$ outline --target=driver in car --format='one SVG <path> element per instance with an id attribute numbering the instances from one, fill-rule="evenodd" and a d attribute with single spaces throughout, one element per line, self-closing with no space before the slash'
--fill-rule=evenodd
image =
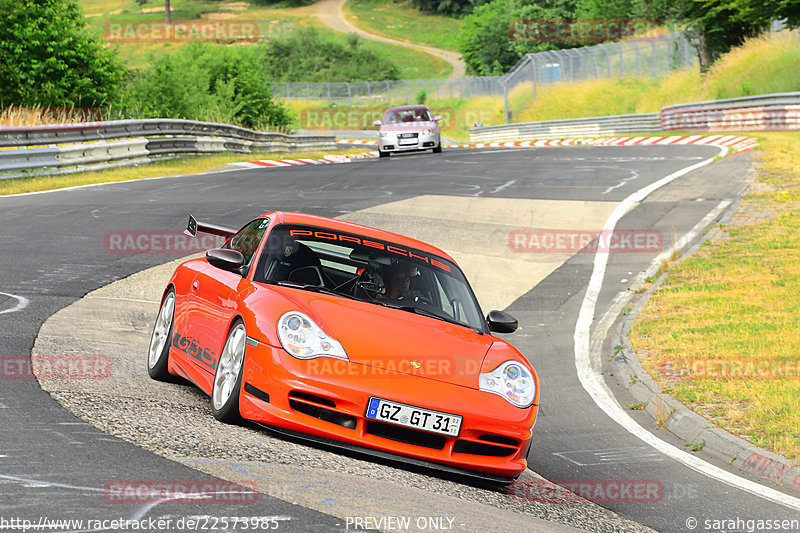
<path id="1" fill-rule="evenodd" d="M 399 299 L 401 298 L 414 300 L 419 293 L 414 290 L 414 283 L 415 279 L 419 274 L 417 267 L 410 267 L 398 263 L 387 268 L 388 272 L 385 272 L 383 277 L 386 288 L 384 298 Z"/>

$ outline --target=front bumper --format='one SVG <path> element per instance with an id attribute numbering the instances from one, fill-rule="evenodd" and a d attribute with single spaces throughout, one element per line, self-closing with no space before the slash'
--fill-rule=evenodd
<path id="1" fill-rule="evenodd" d="M 313 437 L 317 441 L 333 440 L 350 447 L 368 448 L 374 454 L 397 454 L 419 461 L 436 463 L 441 470 L 480 472 L 485 479 L 513 479 L 527 467 L 526 457 L 538 409 L 537 404 L 525 409 L 516 408 L 499 396 L 452 384 L 354 363 L 340 362 L 325 358 L 302 361 L 290 356 L 283 350 L 259 342 L 258 346 L 248 346 L 240 398 L 240 411 L 243 418 L 274 428 Z M 439 435 L 368 419 L 365 415 L 369 397 L 378 397 L 424 408 L 461 415 L 464 419 L 458 437 Z"/>
<path id="2" fill-rule="evenodd" d="M 440 147 L 441 143 L 440 138 L 440 132 L 435 132 L 425 135 L 420 132 L 413 132 L 418 134 L 417 138 L 405 139 L 398 136 L 406 132 L 390 132 L 384 136 L 379 135 L 378 144 L 380 152 L 400 152 L 424 150 Z"/>

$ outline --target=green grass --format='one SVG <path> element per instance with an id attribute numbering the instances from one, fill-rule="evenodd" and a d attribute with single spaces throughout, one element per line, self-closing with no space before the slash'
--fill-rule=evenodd
<path id="1" fill-rule="evenodd" d="M 190 22 L 194 24 L 215 23 L 257 22 L 261 39 L 274 39 L 302 27 L 314 27 L 328 39 L 344 44 L 349 36 L 324 27 L 318 20 L 313 9 L 314 5 L 301 7 L 282 7 L 278 5 L 267 7 L 247 2 L 236 2 L 247 9 L 230 9 L 230 2 L 221 3 L 209 0 L 174 0 L 172 4 L 172 18 L 174 22 Z M 142 9 L 163 7 L 163 0 L 149 0 L 143 7 L 133 0 L 114 2 L 108 0 L 80 0 L 85 15 L 99 15 L 86 17 L 90 30 L 98 36 L 108 35 L 109 24 L 122 24 L 123 30 L 130 25 L 142 24 L 149 30 L 148 24 L 159 25 L 164 21 L 164 12 L 140 13 Z M 415 50 L 380 42 L 363 39 L 361 45 L 373 51 L 384 61 L 394 63 L 399 70 L 401 79 L 425 79 L 448 77 L 453 68 L 443 60 Z M 127 65 L 136 68 L 147 65 L 156 56 L 170 52 L 184 43 L 180 42 L 144 42 L 121 39 L 110 44 L 118 49 L 120 56 Z"/>
<path id="2" fill-rule="evenodd" d="M 765 191 L 749 194 L 730 225 L 722 227 L 724 237 L 712 240 L 691 257 L 671 268 L 665 282 L 655 291 L 639 316 L 630 336 L 635 349 L 647 356 L 642 363 L 669 394 L 711 420 L 758 445 L 795 459 L 800 457 L 800 334 L 797 327 L 800 303 L 796 296 L 800 290 L 800 158 L 800 132 L 759 133 L 759 181 L 770 186 Z"/>
<path id="3" fill-rule="evenodd" d="M 425 13 L 421 12 L 404 2 L 398 2 L 390 0 L 348 0 L 344 8 L 348 18 L 360 28 L 371 33 L 398 40 L 422 44 L 451 51 L 457 51 L 459 36 L 464 20 L 456 18 Z"/>

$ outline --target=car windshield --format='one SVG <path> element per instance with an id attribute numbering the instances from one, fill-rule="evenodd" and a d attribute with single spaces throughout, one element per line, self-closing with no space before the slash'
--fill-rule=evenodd
<path id="1" fill-rule="evenodd" d="M 374 304 L 392 307 L 462 325 L 483 332 L 485 325 L 480 308 L 462 272 L 455 263 L 437 255 L 390 242 L 313 226 L 284 224 L 273 228 L 264 246 L 254 279 L 258 282 L 284 285 L 333 294 Z"/>
<path id="2" fill-rule="evenodd" d="M 429 110 L 422 108 L 419 109 L 395 110 L 391 110 L 386 113 L 383 120 L 383 124 L 392 124 L 414 122 L 426 122 L 434 120 Z"/>

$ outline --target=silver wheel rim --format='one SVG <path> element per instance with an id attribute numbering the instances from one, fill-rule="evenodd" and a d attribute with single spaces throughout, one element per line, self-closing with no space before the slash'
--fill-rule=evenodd
<path id="1" fill-rule="evenodd" d="M 174 306 L 174 293 L 170 293 L 165 299 L 162 305 L 154 327 L 149 349 L 148 360 L 148 368 L 153 369 L 157 363 L 168 340 L 168 336 L 172 325 Z"/>
<path id="2" fill-rule="evenodd" d="M 227 340 L 220 357 L 214 380 L 212 395 L 212 402 L 215 409 L 220 410 L 227 402 L 233 393 L 239 376 L 244 358 L 245 348 L 245 329 L 242 324 L 238 324 L 232 331 Z"/>

